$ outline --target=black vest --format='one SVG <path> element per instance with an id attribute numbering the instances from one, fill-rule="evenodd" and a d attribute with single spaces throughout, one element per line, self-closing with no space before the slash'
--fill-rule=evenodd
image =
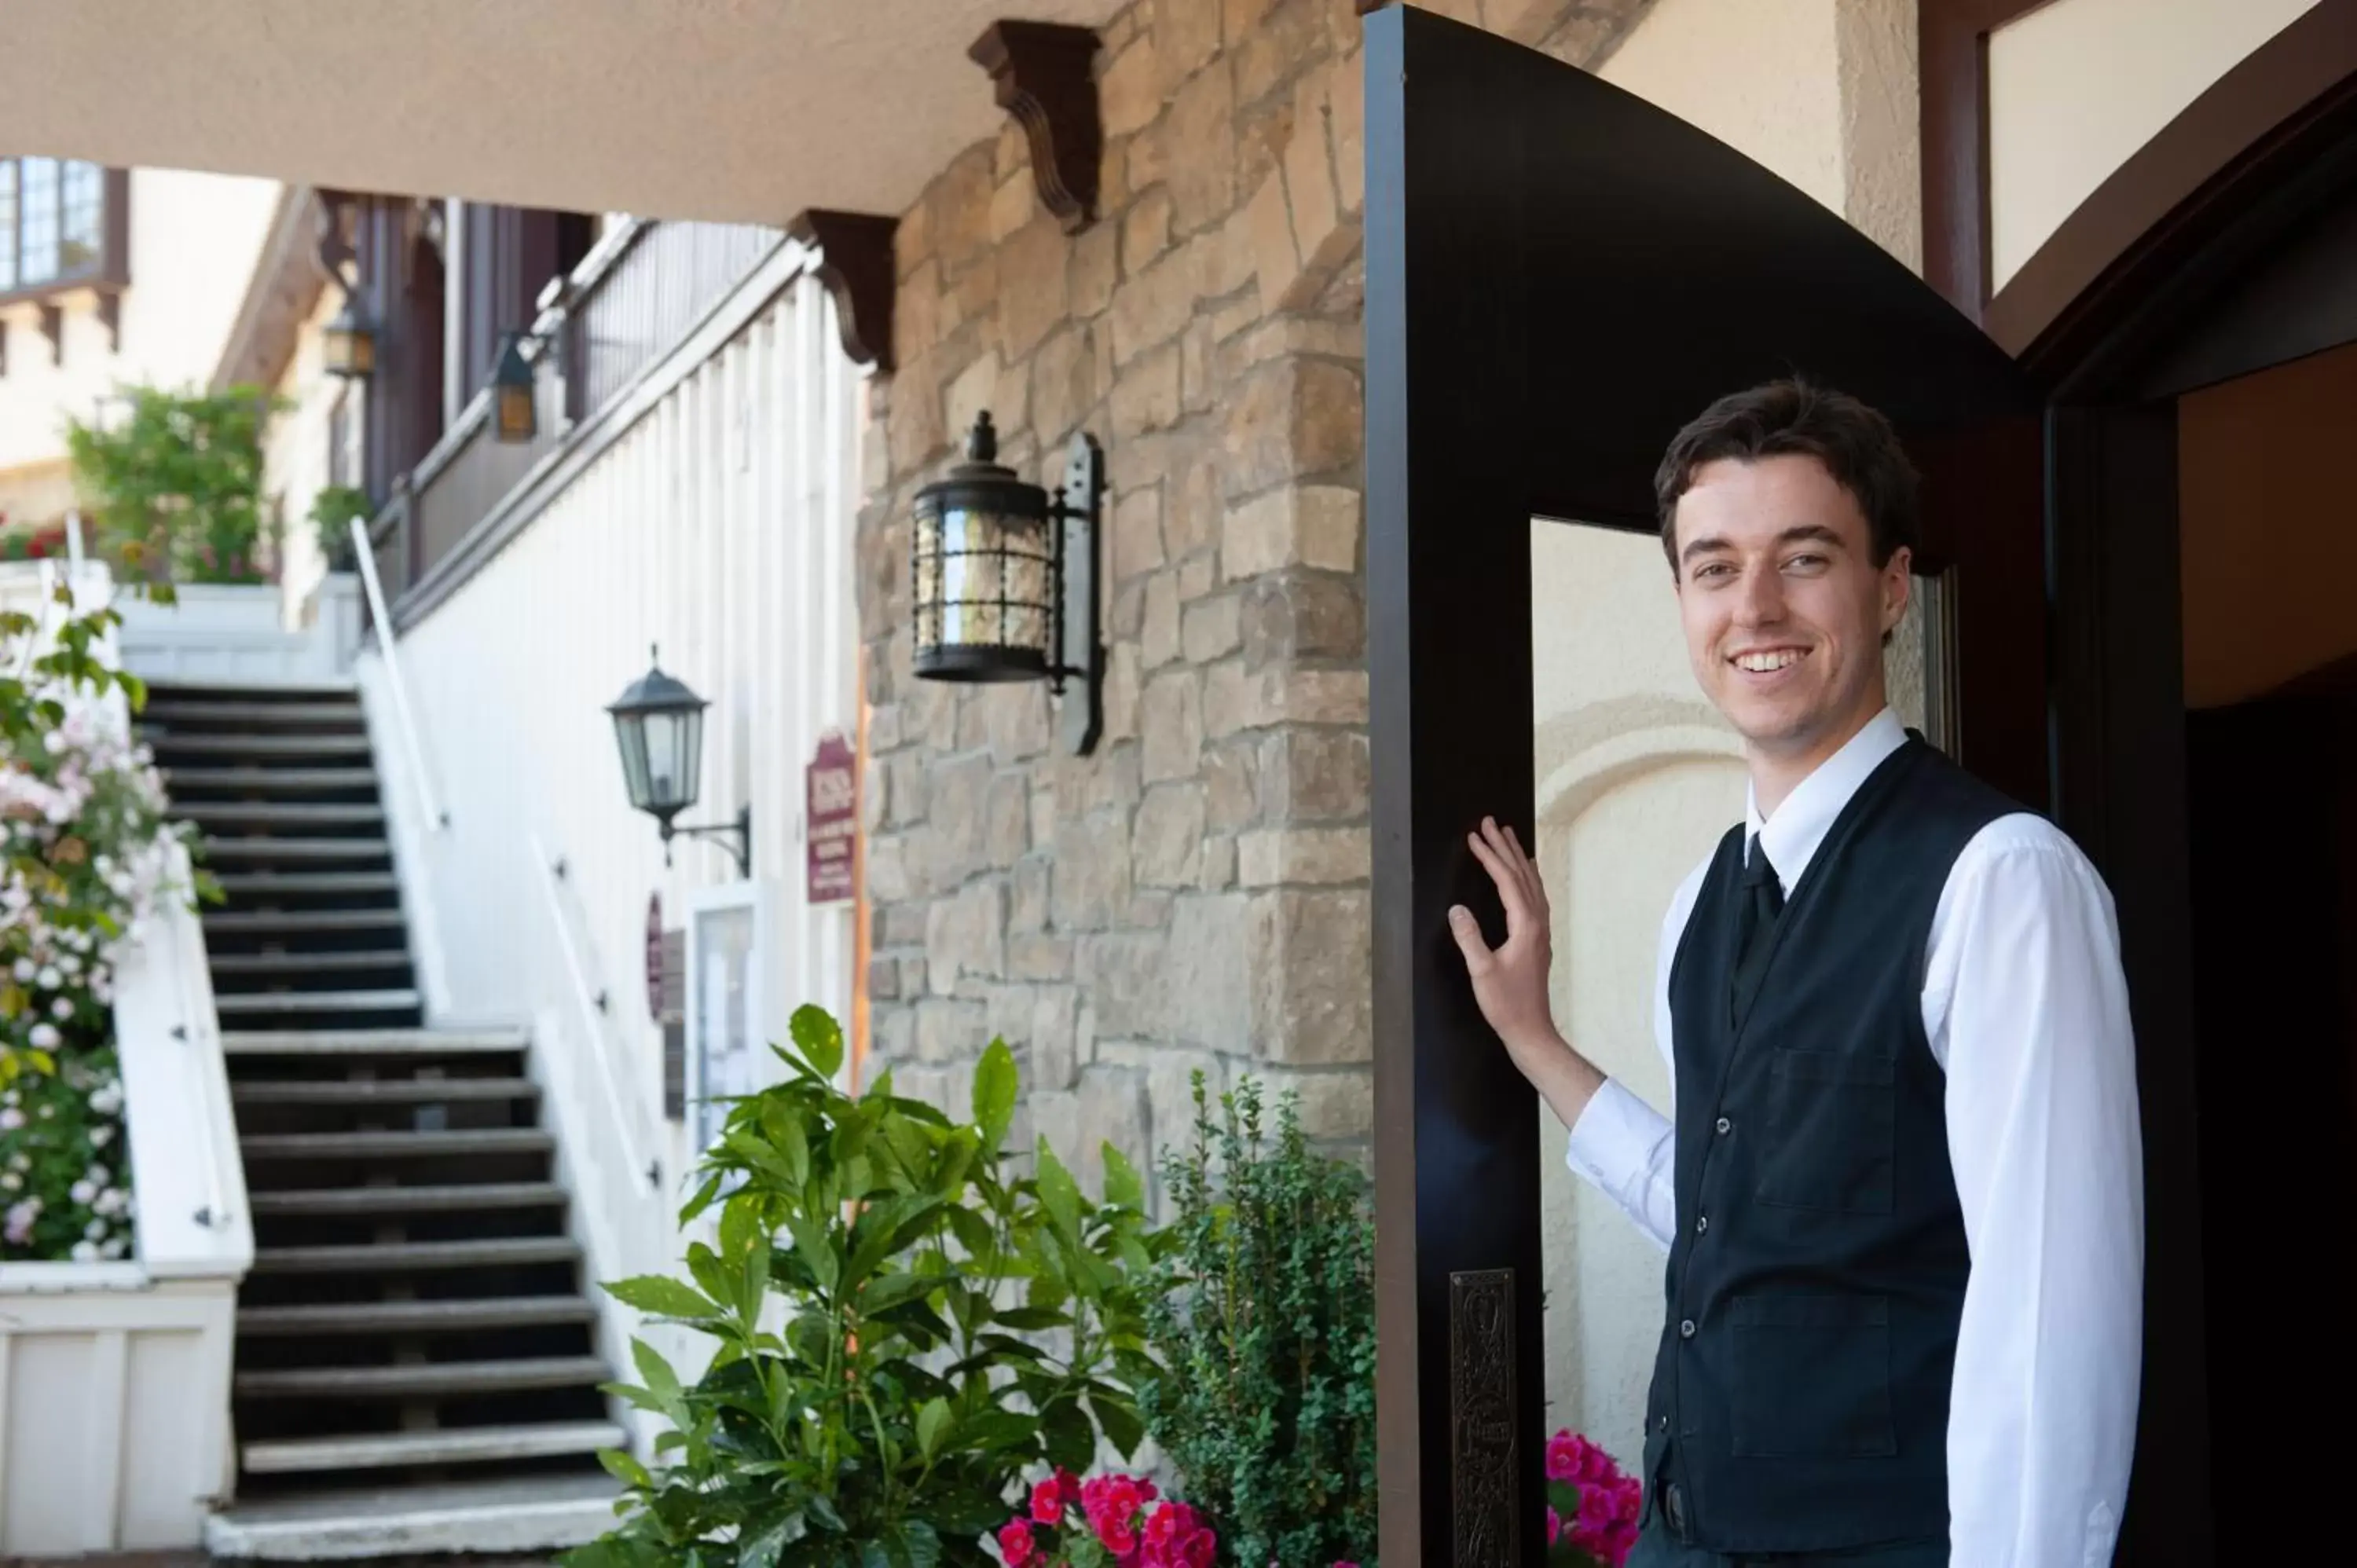
<path id="1" fill-rule="evenodd" d="M 1719 845 L 1680 941 L 1669 982 L 1675 1060 L 1675 1238 L 1666 1271 L 1667 1314 L 1647 1412 L 1648 1485 L 1678 1484 L 1688 1540 L 1715 1552 L 1805 1552 L 1947 1536 L 1945 1441 L 1953 1362 L 1969 1261 L 1945 1134 L 1943 1075 L 1923 1032 L 1921 1002 L 1930 928 L 1954 859 L 1983 826 L 2018 809 L 1913 736 L 1857 789 L 1791 890 L 1757 998 L 1738 1031 L 1728 1004 L 1746 836 L 1739 825 Z"/>

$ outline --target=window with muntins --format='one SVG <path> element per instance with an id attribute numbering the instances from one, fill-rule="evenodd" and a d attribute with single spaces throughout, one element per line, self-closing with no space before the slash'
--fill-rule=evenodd
<path id="1" fill-rule="evenodd" d="M 124 182 L 110 177 L 110 171 L 96 163 L 48 157 L 0 156 L 0 299 L 86 283 L 121 282 L 121 268 L 109 207 L 121 201 Z"/>

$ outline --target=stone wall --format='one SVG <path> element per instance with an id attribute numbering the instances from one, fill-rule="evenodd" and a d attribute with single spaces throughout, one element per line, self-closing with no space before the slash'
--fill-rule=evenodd
<path id="1" fill-rule="evenodd" d="M 873 1050 L 913 1092 L 962 1104 L 976 1053 L 995 1035 L 1017 1048 L 1027 1077 L 1020 1139 L 1042 1133 L 1092 1182 L 1103 1138 L 1137 1158 L 1186 1133 L 1192 1072 L 1220 1090 L 1243 1070 L 1300 1094 L 1318 1137 L 1362 1150 L 1371 1128 L 1367 691 L 1361 538 L 1361 24 L 1353 0 L 1141 0 L 1103 29 L 1098 68 L 1106 141 L 1098 221 L 1069 237 L 1039 206 L 1017 129 L 960 156 L 900 221 L 895 374 L 874 384 L 859 585 L 869 721 L 866 798 Z M 913 678 L 908 522 L 915 491 L 954 461 L 962 434 L 985 407 L 1002 432 L 1002 460 L 1038 480 L 1078 429 L 1103 442 L 1108 467 L 1105 737 L 1089 758 L 1060 755 L 1044 687 L 957 687 Z M 1643 1 L 1458 0 L 1434 7 L 1592 65 L 1643 10 Z"/>

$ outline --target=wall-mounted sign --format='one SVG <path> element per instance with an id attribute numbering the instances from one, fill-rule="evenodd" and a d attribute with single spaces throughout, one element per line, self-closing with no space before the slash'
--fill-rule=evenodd
<path id="1" fill-rule="evenodd" d="M 662 909 L 660 892 L 650 895 L 644 931 L 644 959 L 647 998 L 651 1017 L 660 1021 L 663 1012 L 662 996 L 665 978 L 663 940 Z"/>
<path id="2" fill-rule="evenodd" d="M 831 730 L 823 737 L 806 774 L 807 790 L 807 901 L 813 904 L 844 902 L 855 897 L 854 851 L 857 824 L 856 757 L 843 734 Z"/>

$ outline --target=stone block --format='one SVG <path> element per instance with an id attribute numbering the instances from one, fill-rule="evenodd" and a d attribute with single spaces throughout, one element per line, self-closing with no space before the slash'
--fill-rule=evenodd
<path id="1" fill-rule="evenodd" d="M 921 946 L 925 940 L 926 923 L 926 904 L 915 901 L 884 906 L 878 912 L 877 947 L 889 949 Z"/>
<path id="2" fill-rule="evenodd" d="M 1176 337 L 1192 317 L 1197 304 L 1200 263 L 1190 251 L 1165 251 L 1141 269 L 1125 251 L 1125 280 L 1115 289 L 1109 314 L 1115 365 L 1126 366 L 1145 353 Z"/>
<path id="3" fill-rule="evenodd" d="M 1199 880 L 1200 890 L 1206 892 L 1221 892 L 1232 888 L 1236 884 L 1237 860 L 1236 840 L 1222 836 L 1205 840 Z"/>
<path id="4" fill-rule="evenodd" d="M 1019 371 L 1011 375 L 1005 373 L 999 353 L 995 349 L 975 359 L 952 379 L 944 392 L 946 416 L 950 430 L 962 435 L 972 428 L 978 413 L 991 411 L 997 427 L 1001 432 L 1024 428 L 1028 419 L 1028 377 Z"/>
<path id="5" fill-rule="evenodd" d="M 1134 39 L 1105 65 L 1098 83 L 1099 110 L 1103 134 L 1108 139 L 1127 135 L 1145 128 L 1160 114 L 1164 101 L 1161 66 L 1154 38 L 1150 33 Z"/>
<path id="6" fill-rule="evenodd" d="M 1168 88 L 1178 84 L 1219 55 L 1222 38 L 1222 6 L 1215 0 L 1155 0 L 1150 24 L 1157 40 Z"/>
<path id="7" fill-rule="evenodd" d="M 1115 583 L 1121 583 L 1163 565 L 1166 558 L 1162 529 L 1163 497 L 1159 485 L 1153 485 L 1119 492 L 1112 508 L 1112 564 Z"/>
<path id="8" fill-rule="evenodd" d="M 927 963 L 921 956 L 902 958 L 899 961 L 899 984 L 902 995 L 911 1002 L 920 999 L 926 993 Z"/>
<path id="9" fill-rule="evenodd" d="M 1078 993 L 1069 985 L 1050 985 L 1035 988 L 1026 1034 L 1025 1091 L 1031 1094 L 1069 1090 L 1078 1081 L 1080 1066 L 1077 1051 Z"/>
<path id="10" fill-rule="evenodd" d="M 1168 922 L 1173 896 L 1168 889 L 1140 889 L 1133 898 L 1124 925 L 1126 929 L 1157 930 L 1163 929 Z"/>
<path id="11" fill-rule="evenodd" d="M 1204 754 L 1201 773 L 1206 806 L 1206 825 L 1211 832 L 1231 832 L 1251 822 L 1257 813 L 1258 745 L 1248 737 L 1210 746 Z"/>
<path id="12" fill-rule="evenodd" d="M 1244 209 L 1252 242 L 1259 287 L 1260 305 L 1265 313 L 1278 310 L 1302 274 L 1302 260 L 1297 245 L 1281 171 L 1272 170 L 1258 185 Z"/>
<path id="13" fill-rule="evenodd" d="M 983 143 L 970 148 L 952 162 L 936 181 L 929 195 L 934 247 L 947 278 L 976 259 L 990 243 L 990 206 L 996 188 L 995 143 Z"/>
<path id="14" fill-rule="evenodd" d="M 898 835 L 877 835 L 869 837 L 865 852 L 867 889 L 871 897 L 884 901 L 895 901 L 909 897 L 913 891 L 907 865 L 905 842 Z"/>
<path id="15" fill-rule="evenodd" d="M 1225 46 L 1232 52 L 1259 26 L 1275 0 L 1217 0 L 1222 12 Z M 1202 0 L 1207 5 L 1215 0 Z"/>
<path id="16" fill-rule="evenodd" d="M 1271 733 L 1262 740 L 1259 775 L 1263 822 L 1271 825 L 1356 820 L 1365 816 L 1369 802 L 1370 760 L 1367 736 L 1361 731 L 1290 726 Z"/>
<path id="17" fill-rule="evenodd" d="M 893 470 L 903 472 L 918 469 L 931 462 L 946 448 L 940 392 L 941 371 L 931 352 L 920 352 L 899 360 L 901 392 L 894 400 L 889 417 L 889 446 Z"/>
<path id="18" fill-rule="evenodd" d="M 1283 885 L 1336 885 L 1365 882 L 1371 875 L 1371 832 L 1366 827 L 1313 828 L 1291 826 L 1254 830 L 1242 834 L 1237 842 L 1239 884 L 1249 889 Z"/>
<path id="19" fill-rule="evenodd" d="M 1134 830 L 1134 863 L 1136 883 L 1145 887 L 1187 887 L 1199 881 L 1206 812 L 1203 786 L 1192 781 L 1157 785 L 1147 790 L 1137 810 Z"/>
<path id="20" fill-rule="evenodd" d="M 920 1061 L 938 1065 L 978 1055 L 988 1041 L 985 1007 L 978 1000 L 930 998 L 916 1004 L 916 1055 Z"/>
<path id="21" fill-rule="evenodd" d="M 1250 30 L 1228 29 L 1229 49 L 1234 59 L 1235 92 L 1239 105 L 1248 105 L 1283 85 L 1304 65 L 1316 59 L 1326 48 L 1322 7 L 1329 0 L 1278 0 Z"/>
<path id="22" fill-rule="evenodd" d="M 1327 1142 L 1366 1139 L 1373 1131 L 1372 1075 L 1364 1067 L 1321 1070 L 1270 1069 L 1259 1075 L 1272 1099 L 1290 1094 L 1296 1097 L 1303 1133 L 1315 1141 Z"/>
<path id="23" fill-rule="evenodd" d="M 1215 550 L 1205 550 L 1190 555 L 1181 563 L 1179 570 L 1179 595 L 1182 604 L 1190 603 L 1206 596 L 1218 585 L 1218 563 Z"/>
<path id="24" fill-rule="evenodd" d="M 1145 583 L 1139 653 L 1145 668 L 1150 671 L 1178 660 L 1181 650 L 1181 630 L 1176 572 L 1167 569 L 1154 573 Z"/>
<path id="25" fill-rule="evenodd" d="M 1257 710 L 1263 724 L 1366 725 L 1369 715 L 1368 672 L 1363 669 L 1304 668 L 1293 665 L 1276 665 L 1260 671 Z"/>
<path id="26" fill-rule="evenodd" d="M 1204 738 L 1200 680 L 1196 671 L 1182 669 L 1163 671 L 1150 678 L 1145 689 L 1141 704 L 1142 775 L 1146 784 L 1195 777 Z"/>
<path id="27" fill-rule="evenodd" d="M 1234 583 L 1293 566 L 1306 566 L 1349 573 L 1356 569 L 1361 530 L 1360 493 L 1337 485 L 1281 486 L 1229 507 L 1223 523 L 1220 554 L 1225 580 Z"/>
<path id="28" fill-rule="evenodd" d="M 1320 574 L 1288 571 L 1255 579 L 1228 603 L 1241 605 L 1241 641 L 1249 669 L 1308 659 L 1361 659 L 1364 651 L 1364 605 L 1360 588 L 1355 579 Z"/>
<path id="29" fill-rule="evenodd" d="M 933 871 L 938 881 L 953 886 L 987 864 L 985 827 L 986 798 L 992 768 L 988 756 L 977 753 L 934 763 L 931 772 L 931 806 L 929 817 L 933 832 Z"/>
<path id="30" fill-rule="evenodd" d="M 1032 220 L 1038 210 L 1036 187 L 1027 166 L 1009 176 L 1003 176 L 992 198 L 989 219 L 991 235 L 995 242 L 1001 242 Z"/>
<path id="31" fill-rule="evenodd" d="M 1141 747 L 1134 742 L 1100 750 L 1094 757 L 1064 758 L 1058 784 L 1059 797 L 1071 815 L 1080 818 L 1104 811 L 1126 811 L 1142 799 Z"/>
<path id="32" fill-rule="evenodd" d="M 975 693 L 974 703 L 982 712 L 986 742 L 995 762 L 1003 766 L 1028 759 L 1046 752 L 1051 741 L 1049 701 L 1044 686 L 1027 682 L 995 686 Z"/>
<path id="33" fill-rule="evenodd" d="M 876 1056 L 888 1065 L 912 1060 L 915 1054 L 915 1009 L 909 1005 L 877 1006 L 873 1015 L 871 1042 Z"/>
<path id="34" fill-rule="evenodd" d="M 1297 249 L 1306 267 L 1315 266 L 1341 219 L 1329 145 L 1329 70 L 1309 71 L 1295 84 L 1293 134 L 1281 157 Z"/>
<path id="35" fill-rule="evenodd" d="M 1001 869 L 1011 868 L 1030 849 L 1028 786 L 1025 776 L 1020 771 L 1004 771 L 990 779 L 984 823 L 984 857 L 986 866 Z"/>
<path id="36" fill-rule="evenodd" d="M 1055 771 L 1051 766 L 1035 768 L 1030 800 L 1031 840 L 1035 845 L 1047 846 L 1054 843 L 1059 815 Z"/>
<path id="37" fill-rule="evenodd" d="M 1078 937 L 1075 948 L 1075 976 L 1092 1005 L 1098 1036 L 1146 1037 L 1156 1034 L 1164 1015 L 1164 937 L 1154 932 L 1105 932 Z"/>
<path id="38" fill-rule="evenodd" d="M 985 1009 L 985 1022 L 988 1038 L 1006 1042 L 1019 1057 L 1030 1041 L 1036 988 L 1028 984 L 1004 983 L 979 987 L 979 995 Z"/>
<path id="39" fill-rule="evenodd" d="M 1036 1143 L 1043 1141 L 1067 1169 L 1078 1169 L 1081 1135 L 1078 1094 L 1069 1091 L 1033 1094 L 1017 1103 L 1029 1110 L 1029 1136 L 1017 1144 L 1010 1138 L 1013 1152 L 1022 1158 L 1025 1166 Z"/>
<path id="40" fill-rule="evenodd" d="M 1035 933 L 1044 930 L 1048 922 L 1051 861 L 1045 854 L 1033 854 L 1017 863 L 1010 877 L 1008 928 L 1010 933 Z M 1035 843 L 1053 843 L 1054 823 L 1051 815 L 1045 833 L 1039 833 L 1039 824 L 1034 820 Z"/>
<path id="41" fill-rule="evenodd" d="M 1009 361 L 1023 360 L 1070 313 L 1070 277 L 1072 246 L 1054 220 L 1043 212 L 1008 239 L 1000 251 L 997 304 L 1000 349 Z M 1002 429 L 1016 428 L 1003 421 Z"/>
<path id="42" fill-rule="evenodd" d="M 1008 972 L 1013 978 L 1032 982 L 1069 980 L 1072 975 L 1073 944 L 1071 938 L 1036 933 L 1008 938 Z"/>
<path id="43" fill-rule="evenodd" d="M 1065 933 L 1112 929 L 1125 918 L 1133 892 L 1132 865 L 1127 819 L 1119 812 L 1103 812 L 1060 824 L 1052 877 L 1053 928 Z"/>
<path id="44" fill-rule="evenodd" d="M 1371 1058 L 1371 894 L 1363 889 L 1309 890 L 1280 889 L 1254 896 L 1247 949 L 1253 974 L 1251 995 L 1254 1050 L 1263 1059 L 1278 1064 L 1311 1065 L 1364 1061 Z"/>
<path id="45" fill-rule="evenodd" d="M 1258 682 L 1240 660 L 1231 659 L 1215 663 L 1204 669 L 1201 703 L 1203 728 L 1208 739 L 1221 740 L 1257 725 Z"/>
<path id="46" fill-rule="evenodd" d="M 1222 221 L 1236 203 L 1234 100 L 1231 72 L 1222 68 L 1201 71 L 1178 88 L 1171 101 L 1169 116 L 1161 132 L 1172 151 L 1166 170 L 1175 231 L 1183 238 Z"/>
<path id="47" fill-rule="evenodd" d="M 998 980 L 1006 974 L 1006 888 L 996 879 L 974 883 L 952 896 L 935 899 L 928 908 L 925 944 L 929 990 L 935 997 L 959 993 L 962 980 Z"/>
<path id="48" fill-rule="evenodd" d="M 1253 967 L 1247 951 L 1253 932 L 1251 903 L 1242 893 L 1193 894 L 1180 896 L 1173 899 L 1163 961 L 1158 969 L 1159 1004 L 1151 1033 L 1156 1038 L 1232 1052 L 1243 1048 L 1251 1029 L 1250 997 Z"/>
<path id="49" fill-rule="evenodd" d="M 1003 185 L 1019 173 L 1028 171 L 1030 166 L 1028 137 L 1021 124 L 1010 116 L 1001 127 L 994 147 L 993 177 Z"/>
<path id="50" fill-rule="evenodd" d="M 1157 188 L 1135 199 L 1120 221 L 1124 272 L 1134 275 L 1168 249 L 1171 239 L 1171 199 L 1166 188 Z"/>
<path id="51" fill-rule="evenodd" d="M 1105 619 L 1106 632 L 1115 641 L 1135 641 L 1143 636 L 1146 579 L 1134 576 L 1113 591 L 1111 609 Z"/>
<path id="52" fill-rule="evenodd" d="M 1098 1066 L 1084 1072 L 1078 1090 L 1080 1142 L 1079 1163 L 1074 1171 L 1084 1191 L 1094 1198 L 1103 1195 L 1105 1165 L 1103 1149 L 1109 1143 L 1140 1173 L 1150 1168 L 1152 1149 L 1146 1080 L 1142 1074 Z"/>
<path id="53" fill-rule="evenodd" d="M 1105 680 L 1101 695 L 1103 710 L 1104 744 L 1135 737 L 1138 732 L 1141 676 L 1137 646 L 1133 641 L 1115 642 L 1107 650 Z"/>
<path id="54" fill-rule="evenodd" d="M 1203 665 L 1241 647 L 1240 601 L 1235 595 L 1227 595 L 1189 603 L 1185 609 L 1179 641 L 1188 662 Z M 1176 601 L 1175 579 L 1172 598 Z"/>
<path id="55" fill-rule="evenodd" d="M 1361 213 L 1364 201 L 1364 74 L 1362 58 L 1355 51 L 1340 60 L 1329 77 L 1330 128 L 1339 206 L 1345 215 Z M 1555 6 L 1559 0 L 1532 0 L 1534 5 Z"/>
<path id="56" fill-rule="evenodd" d="M 1199 316 L 1189 323 L 1180 337 L 1181 403 L 1183 412 L 1191 414 L 1211 412 L 1216 402 L 1217 355 L 1209 317 Z"/>
<path id="57" fill-rule="evenodd" d="M 1329 472 L 1347 476 L 1355 483 L 1361 456 L 1362 404 L 1358 376 L 1351 366 L 1317 359 L 1286 359 L 1265 364 L 1243 378 L 1231 394 L 1225 435 L 1227 495 L 1234 499 L 1301 477 Z"/>
<path id="58" fill-rule="evenodd" d="M 1113 381 L 1110 406 L 1111 427 L 1115 439 L 1125 439 L 1175 425 L 1181 415 L 1180 360 L 1178 343 L 1169 342 L 1139 357 Z"/>
<path id="59" fill-rule="evenodd" d="M 866 980 L 866 992 L 871 1001 L 878 1002 L 898 1000 L 900 994 L 899 961 L 888 958 L 871 958 L 867 965 Z"/>
<path id="60" fill-rule="evenodd" d="M 922 821 L 927 811 L 929 781 L 923 755 L 913 752 L 894 755 L 886 761 L 886 822 L 889 826 L 903 827 Z"/>
<path id="61" fill-rule="evenodd" d="M 899 218 L 893 235 L 896 279 L 905 280 L 933 256 L 929 203 L 920 199 Z"/>
<path id="62" fill-rule="evenodd" d="M 1071 240 L 1069 280 L 1071 314 L 1077 319 L 1093 317 L 1107 307 L 1119 280 L 1118 230 L 1111 224 L 1098 223 Z"/>
<path id="63" fill-rule="evenodd" d="M 1166 482 L 1165 544 L 1170 555 L 1182 559 L 1218 542 L 1224 510 L 1218 448 L 1191 446 L 1174 456 L 1172 475 Z"/>
<path id="64" fill-rule="evenodd" d="M 893 328 L 896 364 L 904 371 L 935 348 L 940 339 L 941 270 L 938 262 L 929 257 L 903 278 L 896 293 Z M 887 413 L 896 421 L 908 411 L 898 406 L 903 400 L 895 395 Z M 913 387 L 912 383 L 896 382 L 896 392 L 904 385 Z"/>

